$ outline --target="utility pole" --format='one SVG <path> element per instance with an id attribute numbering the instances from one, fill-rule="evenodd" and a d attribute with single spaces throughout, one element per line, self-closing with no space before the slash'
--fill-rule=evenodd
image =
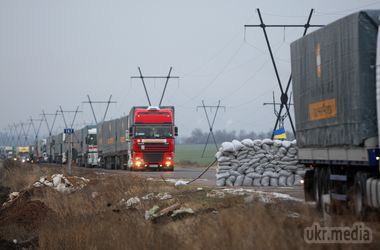
<path id="1" fill-rule="evenodd" d="M 57 115 L 59 114 L 59 110 L 58 112 L 57 109 L 55 113 L 46 113 L 44 112 L 46 111 L 42 110 L 42 115 L 45 121 L 46 126 L 50 137 L 52 136 L 52 132 L 54 128 L 55 123 Z M 49 138 L 49 141 L 49 158 L 49 162 L 53 161 L 52 160 L 52 141 L 51 142 Z M 48 121 L 47 116 L 52 116 L 54 117 L 52 123 L 50 127 Z"/>
<path id="2" fill-rule="evenodd" d="M 284 128 L 284 121 L 288 115 L 288 112 L 284 113 L 286 114 L 281 115 L 277 109 L 277 106 L 281 106 L 282 103 L 276 102 L 275 97 L 274 90 L 273 93 L 273 102 L 267 102 L 263 103 L 263 106 L 270 105 L 274 106 L 273 107 L 273 111 L 276 117 L 279 122 L 278 123 L 278 128 Z M 290 106 L 294 105 L 291 101 L 292 93 L 290 93 L 289 101 L 287 104 L 290 108 Z"/>
<path id="3" fill-rule="evenodd" d="M 166 81 L 161 96 L 158 107 L 159 106 L 160 108 L 164 97 L 169 79 L 179 79 L 179 76 L 171 76 L 172 68 L 173 67 L 170 67 L 169 72 L 167 76 L 143 76 L 142 72 L 140 67 L 138 67 L 139 73 L 141 75 L 137 76 L 131 76 L 131 79 L 141 79 L 144 89 L 147 99 L 149 106 L 153 106 L 152 105 L 149 94 L 147 90 L 146 85 L 144 79 L 166 79 Z"/>
<path id="4" fill-rule="evenodd" d="M 71 165 L 72 163 L 72 135 L 74 132 L 73 126 L 75 121 L 75 119 L 78 113 L 83 111 L 79 111 L 79 107 L 78 105 L 75 111 L 64 111 L 60 105 L 60 111 L 62 115 L 65 126 L 64 132 L 65 134 L 69 134 L 70 138 L 69 143 L 68 162 L 68 174 L 71 175 L 72 173 Z M 65 115 L 64 114 L 66 113 L 74 113 L 74 116 L 70 125 L 70 127 L 68 127 L 68 125 L 66 121 Z"/>
<path id="5" fill-rule="evenodd" d="M 112 95 L 111 94 L 108 100 L 109 101 L 92 101 L 89 95 L 87 95 L 88 99 L 88 101 L 81 102 L 84 103 L 89 103 L 92 111 L 93 117 L 96 125 L 97 124 L 98 124 L 97 116 L 96 115 L 92 104 L 107 104 L 105 112 L 102 120 L 100 121 L 103 122 L 104 122 L 110 105 L 112 103 L 118 103 L 115 101 L 111 101 L 112 97 Z"/>
<path id="6" fill-rule="evenodd" d="M 260 9 L 256 9 L 259 17 L 260 23 L 259 25 L 244 25 L 244 28 L 251 27 L 257 27 L 262 29 L 265 39 L 270 56 L 273 66 L 279 87 L 281 92 L 281 96 L 280 100 L 281 100 L 280 108 L 278 114 L 272 134 L 272 139 L 274 136 L 274 132 L 280 120 L 283 109 L 285 108 L 293 131 L 294 136 L 296 137 L 296 133 L 292 118 L 290 112 L 288 104 L 287 104 L 289 99 L 288 94 L 289 89 L 292 78 L 292 75 L 290 74 L 288 82 L 286 86 L 285 90 L 284 90 L 279 74 L 277 67 L 269 40 L 267 33 L 266 28 L 285 28 L 289 27 L 294 28 L 300 27 L 298 28 L 304 28 L 303 36 L 305 36 L 309 28 L 314 27 L 324 27 L 324 25 L 311 25 L 310 23 L 312 15 L 313 15 L 314 9 L 311 10 L 306 23 L 302 25 L 295 24 L 284 24 L 266 25 L 263 20 Z"/>
<path id="7" fill-rule="evenodd" d="M 216 106 L 210 105 L 205 105 L 204 100 L 202 100 L 202 106 L 197 106 L 196 108 L 197 112 L 199 108 L 203 108 L 205 113 L 206 118 L 209 126 L 209 131 L 205 146 L 204 147 L 202 154 L 202 159 L 204 156 L 204 155 L 210 136 L 213 138 L 214 144 L 216 148 L 216 151 L 218 151 L 218 148 L 216 140 L 213 132 L 213 128 L 218 112 L 219 109 L 223 108 L 225 112 L 226 107 L 225 106 L 221 106 L 220 103 L 221 101 L 219 100 L 217 105 Z M 208 115 L 207 109 L 208 107 L 212 112 L 212 109 L 216 109 L 212 122 L 210 122 L 209 113 Z"/>

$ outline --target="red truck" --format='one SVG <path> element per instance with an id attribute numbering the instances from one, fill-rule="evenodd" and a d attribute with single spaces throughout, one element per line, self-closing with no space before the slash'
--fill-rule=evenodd
<path id="1" fill-rule="evenodd" d="M 133 171 L 134 170 L 155 169 L 173 171 L 174 167 L 175 136 L 178 136 L 178 129 L 175 125 L 175 118 L 174 116 L 175 110 L 173 106 L 160 107 L 150 106 L 141 106 L 132 108 L 128 117 L 129 123 L 129 137 L 130 142 L 129 169 Z"/>

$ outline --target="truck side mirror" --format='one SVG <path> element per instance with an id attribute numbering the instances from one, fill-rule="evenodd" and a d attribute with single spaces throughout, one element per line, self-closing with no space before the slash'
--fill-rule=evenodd
<path id="1" fill-rule="evenodd" d="M 178 128 L 176 125 L 174 128 L 174 136 L 178 136 Z"/>

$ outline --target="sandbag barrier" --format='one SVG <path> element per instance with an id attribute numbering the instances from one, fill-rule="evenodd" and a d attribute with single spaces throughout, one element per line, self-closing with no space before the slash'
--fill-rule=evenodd
<path id="1" fill-rule="evenodd" d="M 259 140 L 244 139 L 241 142 L 237 140 L 222 143 L 221 147 L 215 156 L 218 162 L 216 177 L 216 186 L 287 186 L 300 185 L 305 173 L 305 169 L 304 165 L 298 164 L 297 157 L 298 150 L 296 146 L 296 141 L 284 141 L 267 139 Z"/>

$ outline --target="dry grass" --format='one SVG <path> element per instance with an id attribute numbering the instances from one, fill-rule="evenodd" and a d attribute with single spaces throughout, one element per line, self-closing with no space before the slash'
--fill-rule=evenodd
<path id="1" fill-rule="evenodd" d="M 303 240 L 303 229 L 320 220 L 320 215 L 311 207 L 306 204 L 288 201 L 266 204 L 256 201 L 246 204 L 243 197 L 227 195 L 224 199 L 206 197 L 207 189 L 198 192 L 195 187 L 188 186 L 177 188 L 167 185 L 162 182 L 148 181 L 143 178 L 124 175 L 101 175 L 76 169 L 74 173 L 78 176 L 81 172 L 91 182 L 81 190 L 70 194 L 63 194 L 48 188 L 44 188 L 34 192 L 33 199 L 41 200 L 45 204 L 53 211 L 38 230 L 39 249 L 46 249 L 224 249 L 302 249 L 309 248 L 313 249 L 328 248 L 339 249 L 343 248 L 354 249 L 351 245 L 307 245 Z M 1 177 L 13 190 L 17 187 L 27 187 L 40 176 L 55 173 L 61 170 L 35 166 L 29 170 L 19 166 L 10 168 L 12 173 Z M 176 220 L 166 217 L 155 223 L 144 219 L 144 211 L 156 204 L 163 208 L 179 201 L 184 206 L 193 208 L 197 214 Z M 119 209 L 116 204 L 123 198 L 127 199 L 136 196 L 140 197 L 151 192 L 168 192 L 173 195 L 174 199 L 163 201 L 154 200 L 150 201 L 144 201 L 138 209 Z M 374 245 L 366 246 L 367 249 L 380 249 L 378 240 Z M 300 214 L 300 218 L 291 218 L 286 215 L 292 212 Z M 13 230 L 25 234 L 21 229 L 9 228 Z M 97 197 L 92 196 L 96 191 Z"/>

